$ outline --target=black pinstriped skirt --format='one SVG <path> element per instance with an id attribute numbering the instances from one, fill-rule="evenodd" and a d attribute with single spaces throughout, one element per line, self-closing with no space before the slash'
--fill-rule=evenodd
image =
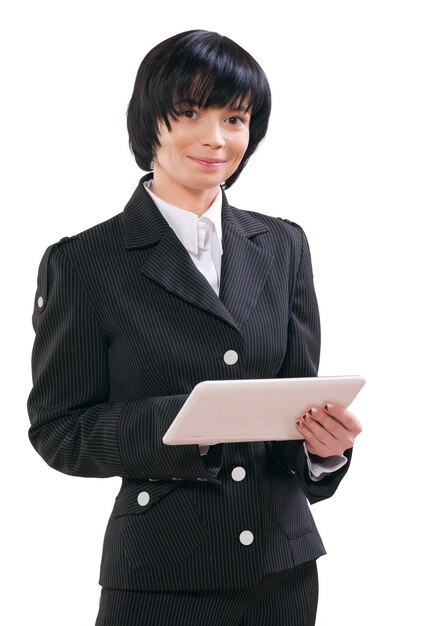
<path id="1" fill-rule="evenodd" d="M 293 569 L 267 576 L 255 587 L 246 589 L 185 591 L 131 591 L 102 588 L 100 606 L 96 626 L 315 626 L 318 595 L 318 580 L 316 562 L 312 561 Z"/>

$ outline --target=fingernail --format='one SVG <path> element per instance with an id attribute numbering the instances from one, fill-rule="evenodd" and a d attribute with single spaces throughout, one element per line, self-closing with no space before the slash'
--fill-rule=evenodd
<path id="1" fill-rule="evenodd" d="M 324 407 L 325 409 L 325 410 L 329 411 L 333 409 L 333 405 L 329 403 L 326 403 Z"/>
<path id="2" fill-rule="evenodd" d="M 302 424 L 301 420 L 297 420 L 296 425 L 300 428 Z"/>
<path id="3" fill-rule="evenodd" d="M 311 408 L 309 411 L 309 412 L 312 416 L 316 416 L 318 411 L 317 410 L 316 408 Z"/>

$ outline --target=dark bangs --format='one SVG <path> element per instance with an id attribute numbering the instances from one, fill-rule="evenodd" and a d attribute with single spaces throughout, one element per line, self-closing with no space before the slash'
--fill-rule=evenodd
<path id="1" fill-rule="evenodd" d="M 233 75 L 228 79 L 223 76 L 205 72 L 199 67 L 190 76 L 185 74 L 182 82 L 179 77 L 174 79 L 170 96 L 165 103 L 161 114 L 162 118 L 169 128 L 169 116 L 176 118 L 180 111 L 176 106 L 182 103 L 201 108 L 219 108 L 228 107 L 246 112 L 253 109 L 252 94 L 252 89 L 243 85 L 237 85 Z"/>
<path id="2" fill-rule="evenodd" d="M 250 54 L 229 38 L 207 31 L 196 30 L 179 34 L 159 44 L 143 59 L 137 74 L 134 90 L 128 109 L 128 127 L 130 147 L 140 168 L 147 171 L 158 144 L 158 123 L 163 120 L 170 131 L 170 120 L 176 118 L 179 112 L 178 105 L 185 103 L 190 106 L 222 108 L 227 106 L 238 110 L 251 111 L 249 145 L 239 167 L 225 183 L 225 188 L 230 187 L 236 180 L 260 142 L 266 134 L 271 107 L 271 98 L 269 85 L 263 70 Z"/>

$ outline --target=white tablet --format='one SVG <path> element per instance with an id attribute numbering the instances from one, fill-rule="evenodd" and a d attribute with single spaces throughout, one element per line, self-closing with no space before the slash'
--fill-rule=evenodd
<path id="1" fill-rule="evenodd" d="M 341 376 L 337 377 L 288 378 L 215 381 L 204 381 L 195 386 L 163 438 L 163 443 L 170 445 L 194 444 L 211 445 L 218 443 L 302 439 L 294 423 L 313 406 L 324 406 L 327 402 L 336 403 L 348 407 L 365 384 L 365 380 L 360 376 Z"/>

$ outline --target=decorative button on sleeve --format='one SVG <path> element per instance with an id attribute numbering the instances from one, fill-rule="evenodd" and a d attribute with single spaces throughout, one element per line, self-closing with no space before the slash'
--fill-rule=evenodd
<path id="1" fill-rule="evenodd" d="M 240 542 L 244 545 L 246 546 L 251 544 L 254 540 L 254 536 L 252 532 L 248 530 L 243 530 L 245 531 L 242 531 L 239 537 Z"/>

